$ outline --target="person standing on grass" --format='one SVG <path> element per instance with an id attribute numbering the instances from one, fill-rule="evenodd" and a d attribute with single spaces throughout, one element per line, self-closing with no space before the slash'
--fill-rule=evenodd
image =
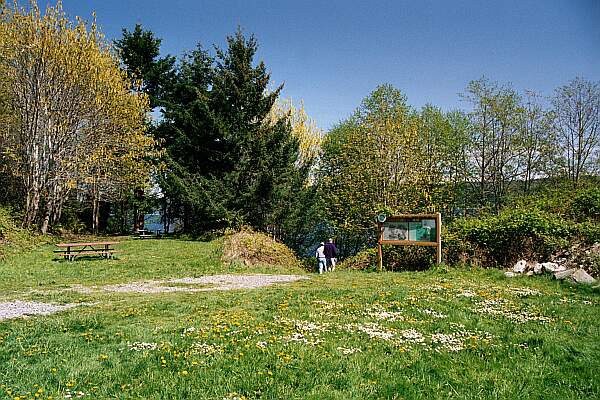
<path id="1" fill-rule="evenodd" d="M 324 252 L 325 248 L 325 246 L 323 242 L 321 242 L 319 246 L 316 250 L 316 251 L 315 255 L 318 261 L 318 268 L 319 274 L 322 274 L 326 268 L 326 257 Z"/>
<path id="2" fill-rule="evenodd" d="M 327 270 L 329 271 L 333 271 L 335 270 L 337 254 L 337 249 L 334 243 L 332 238 L 330 238 L 327 244 L 325 244 L 324 248 L 324 252 L 326 259 Z"/>

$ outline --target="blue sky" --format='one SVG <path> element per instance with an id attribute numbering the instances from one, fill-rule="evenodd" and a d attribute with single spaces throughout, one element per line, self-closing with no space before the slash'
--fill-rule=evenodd
<path id="1" fill-rule="evenodd" d="M 266 62 L 274 84 L 285 83 L 284 96 L 304 100 L 307 112 L 324 130 L 347 117 L 378 84 L 391 83 L 406 94 L 411 105 L 419 107 L 429 102 L 446 110 L 469 107 L 458 97 L 469 81 L 484 76 L 500 82 L 511 82 L 517 90 L 531 89 L 550 95 L 555 88 L 578 75 L 598 82 L 600 77 L 600 0 L 445 1 L 422 0 L 406 1 L 349 1 L 225 0 L 205 1 L 183 0 L 63 0 L 64 9 L 70 15 L 88 18 L 94 10 L 102 31 L 111 39 L 120 37 L 123 26 L 131 30 L 137 22 L 163 39 L 162 53 L 176 55 L 192 49 L 200 41 L 205 48 L 224 45 L 226 36 L 232 34 L 238 26 L 257 37 L 260 47 L 258 57 Z"/>

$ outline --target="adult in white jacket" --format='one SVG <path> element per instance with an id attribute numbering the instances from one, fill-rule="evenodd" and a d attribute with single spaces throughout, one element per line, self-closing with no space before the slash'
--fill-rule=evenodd
<path id="1" fill-rule="evenodd" d="M 322 274 L 323 272 L 326 268 L 326 262 L 325 249 L 324 242 L 321 242 L 319 246 L 316 250 L 315 257 L 317 258 L 318 262 L 318 268 L 319 274 Z"/>

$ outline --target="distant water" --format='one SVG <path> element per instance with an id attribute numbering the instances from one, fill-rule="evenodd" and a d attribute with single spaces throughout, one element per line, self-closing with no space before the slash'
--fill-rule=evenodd
<path id="1" fill-rule="evenodd" d="M 160 221 L 160 215 L 152 214 L 146 214 L 145 217 L 144 225 L 144 229 L 151 231 L 164 230 L 164 226 Z M 169 233 L 173 233 L 174 231 L 174 224 L 171 224 L 169 228 Z"/>

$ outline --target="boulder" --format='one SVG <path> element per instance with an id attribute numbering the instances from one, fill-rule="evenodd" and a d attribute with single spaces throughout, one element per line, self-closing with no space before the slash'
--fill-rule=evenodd
<path id="1" fill-rule="evenodd" d="M 543 268 L 546 272 L 553 273 L 564 271 L 567 269 L 565 266 L 557 264 L 558 263 L 552 262 L 547 262 L 541 264 Z"/>
<path id="2" fill-rule="evenodd" d="M 571 276 L 571 277 L 575 282 L 585 284 L 593 284 L 597 281 L 583 269 L 577 269 Z"/>
<path id="3" fill-rule="evenodd" d="M 511 278 L 516 276 L 516 274 L 514 272 L 510 271 L 506 271 L 505 274 L 506 277 Z"/>
<path id="4" fill-rule="evenodd" d="M 512 270 L 513 272 L 518 273 L 522 273 L 526 271 L 527 267 L 527 262 L 524 260 L 519 260 L 514 266 Z"/>
<path id="5" fill-rule="evenodd" d="M 543 265 L 541 263 L 537 263 L 537 261 L 534 265 L 533 272 L 536 274 L 542 274 L 543 272 Z"/>
<path id="6" fill-rule="evenodd" d="M 554 278 L 558 280 L 561 280 L 570 277 L 575 271 L 575 269 L 567 269 L 569 270 L 561 271 L 554 273 Z"/>
<path id="7" fill-rule="evenodd" d="M 553 261 L 554 262 L 560 266 L 561 266 L 567 263 L 567 259 L 565 258 L 558 258 Z"/>
<path id="8" fill-rule="evenodd" d="M 530 270 L 525 274 L 528 276 L 532 276 L 536 273 L 534 271 Z"/>

